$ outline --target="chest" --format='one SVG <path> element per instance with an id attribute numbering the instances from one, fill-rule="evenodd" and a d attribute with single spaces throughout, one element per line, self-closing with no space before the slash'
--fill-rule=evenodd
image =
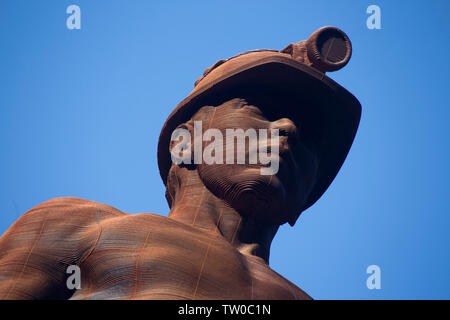
<path id="1" fill-rule="evenodd" d="M 88 256 L 81 262 L 81 288 L 74 294 L 73 299 L 290 299 L 297 298 L 295 291 L 286 281 L 265 265 L 238 253 L 233 247 L 216 236 L 202 236 L 176 226 L 162 225 L 155 227 L 132 225 L 112 225 L 103 227 L 95 246 Z"/>

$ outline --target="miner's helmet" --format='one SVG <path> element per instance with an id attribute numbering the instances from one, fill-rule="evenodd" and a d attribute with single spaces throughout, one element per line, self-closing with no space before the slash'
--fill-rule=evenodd
<path id="1" fill-rule="evenodd" d="M 323 27 L 316 31 L 306 40 L 291 44 L 281 51 L 273 50 L 257 50 L 242 53 L 226 60 L 220 60 L 204 72 L 203 76 L 198 79 L 193 90 L 171 113 L 164 124 L 158 141 L 158 163 L 161 177 L 165 185 L 172 163 L 169 147 L 172 133 L 179 125 L 189 120 L 198 109 L 206 105 L 214 105 L 212 101 L 220 97 L 244 94 L 246 90 L 267 95 L 269 93 L 289 101 L 279 108 L 287 108 L 291 119 L 301 122 L 302 129 L 300 137 L 305 133 L 313 145 L 319 161 L 317 180 L 302 211 L 308 208 L 320 198 L 334 179 L 342 165 L 350 149 L 359 124 L 361 113 L 361 106 L 358 100 L 347 90 L 325 75 L 326 72 L 339 70 L 347 64 L 352 52 L 351 43 L 347 35 L 337 27 Z M 233 97 L 245 98 L 240 96 Z"/>

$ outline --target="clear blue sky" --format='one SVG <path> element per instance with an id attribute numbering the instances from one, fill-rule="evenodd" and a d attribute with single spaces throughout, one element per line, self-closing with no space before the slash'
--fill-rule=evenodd
<path id="1" fill-rule="evenodd" d="M 361 124 L 352 149 L 337 178 L 322 198 L 301 216 L 295 227 L 282 226 L 272 245 L 271 267 L 317 299 L 450 299 L 449 214 L 450 153 L 448 149 L 450 108 L 448 101 L 450 1 L 173 1 L 49 0 L 43 1 L 1 0 L 0 8 L 0 235 L 22 214 L 47 199 L 63 196 L 74 196 L 109 204 L 125 212 L 149 212 L 167 215 L 168 209 L 156 162 L 157 139 L 163 123 L 170 112 L 192 89 L 195 80 L 214 62 L 246 50 L 262 48 L 282 49 L 289 43 L 305 39 L 318 28 L 325 25 L 334 25 L 347 32 L 353 44 L 353 56 L 347 67 L 329 75 L 353 93 L 363 106 Z M 82 30 L 67 30 L 66 25 L 66 7 L 71 4 L 80 5 L 82 14 Z M 381 266 L 381 290 L 369 290 L 366 286 L 366 267 L 373 264 Z M 368 30 L 366 9 L 371 3 L 381 7 L 381 30 Z"/>

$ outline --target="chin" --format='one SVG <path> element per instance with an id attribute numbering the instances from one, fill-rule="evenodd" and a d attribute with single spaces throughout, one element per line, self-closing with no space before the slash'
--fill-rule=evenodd
<path id="1" fill-rule="evenodd" d="M 208 189 L 218 197 L 223 199 L 239 212 L 244 217 L 251 217 L 258 221 L 274 224 L 282 224 L 288 221 L 288 201 L 285 186 L 277 175 L 261 175 L 260 166 L 234 165 L 213 165 L 198 171 L 200 176 Z"/>

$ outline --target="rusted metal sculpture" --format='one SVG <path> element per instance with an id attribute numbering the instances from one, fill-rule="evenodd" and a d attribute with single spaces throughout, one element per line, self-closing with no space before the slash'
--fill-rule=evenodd
<path id="1" fill-rule="evenodd" d="M 166 197 L 171 209 L 168 217 L 152 214 L 127 214 L 107 205 L 76 198 L 57 198 L 41 204 L 25 213 L 0 239 L 0 299 L 298 299 L 310 299 L 306 293 L 274 271 L 268 265 L 270 245 L 280 225 L 287 222 L 294 225 L 300 213 L 316 202 L 334 179 L 350 148 L 359 123 L 361 106 L 353 95 L 326 76 L 325 72 L 341 69 L 351 57 L 351 45 L 347 36 L 335 27 L 318 29 L 308 40 L 290 45 L 283 50 L 260 50 L 248 52 L 217 62 L 198 79 L 192 93 L 171 113 L 161 132 L 158 149 L 158 162 L 161 176 L 167 188 Z M 223 132 L 231 128 L 278 129 L 280 133 L 279 170 L 274 175 L 260 175 L 260 165 L 216 163 L 173 163 L 171 154 L 174 144 L 172 134 L 178 127 L 192 132 L 194 121 L 200 121 L 205 129 L 213 128 Z M 67 268 L 75 264 L 81 269 L 81 289 L 71 290 L 66 286 Z M 184 150 L 196 148 L 189 143 Z"/>

